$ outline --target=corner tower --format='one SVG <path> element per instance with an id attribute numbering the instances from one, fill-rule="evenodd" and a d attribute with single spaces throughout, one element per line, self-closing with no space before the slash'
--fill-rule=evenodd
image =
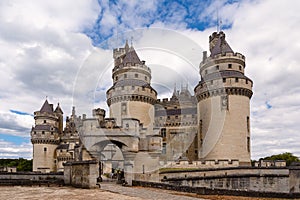
<path id="1" fill-rule="evenodd" d="M 56 164 L 55 151 L 60 142 L 60 135 L 62 134 L 63 120 L 63 113 L 58 103 L 57 107 L 54 112 L 53 108 L 53 104 L 49 104 L 46 99 L 42 107 L 39 111 L 34 112 L 35 125 L 31 131 L 31 141 L 33 145 L 33 171 L 49 172 L 56 171 Z"/>
<path id="2" fill-rule="evenodd" d="M 143 123 L 144 127 L 152 129 L 154 120 L 154 105 L 156 101 L 157 97 L 157 92 L 152 88 L 150 84 L 151 80 L 151 72 L 150 68 L 145 65 L 145 61 L 141 61 L 138 56 L 135 50 L 132 46 L 130 48 L 126 40 L 125 48 L 114 49 L 113 53 L 114 63 L 114 67 L 112 71 L 113 86 L 107 91 L 107 103 L 109 107 L 110 111 L 110 118 L 116 118 L 117 125 L 121 126 L 122 118 L 132 118 L 139 119 L 141 123 Z"/>
<path id="3" fill-rule="evenodd" d="M 234 160 L 239 160 L 240 165 L 250 165 L 250 101 L 252 94 L 252 87 L 253 83 L 249 78 L 244 75 L 245 63 L 245 58 L 242 54 L 233 52 L 233 51 L 225 39 L 225 34 L 222 32 L 217 33 L 215 32 L 209 38 L 210 54 L 207 58 L 207 52 L 203 52 L 203 59 L 200 65 L 200 72 L 201 80 L 194 90 L 198 101 L 197 108 L 198 117 L 199 147 L 199 158 L 202 160 L 218 160 L 223 159 Z"/>

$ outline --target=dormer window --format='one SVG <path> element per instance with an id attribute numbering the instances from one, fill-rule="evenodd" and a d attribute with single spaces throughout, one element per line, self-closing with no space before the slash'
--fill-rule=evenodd
<path id="1" fill-rule="evenodd" d="M 232 64 L 228 64 L 228 68 L 231 69 L 232 68 Z"/>

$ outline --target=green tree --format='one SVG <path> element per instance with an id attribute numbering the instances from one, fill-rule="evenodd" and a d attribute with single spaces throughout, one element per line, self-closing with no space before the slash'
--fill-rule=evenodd
<path id="1" fill-rule="evenodd" d="M 17 171 L 32 171 L 32 160 L 33 159 L 29 160 L 22 158 L 18 158 L 20 159 L 0 159 L 0 166 L 17 167 Z"/>
<path id="2" fill-rule="evenodd" d="M 286 161 L 286 165 L 289 166 L 290 166 L 292 162 L 300 162 L 300 159 L 292 154 L 293 153 L 288 152 L 284 152 L 286 153 L 278 154 L 274 155 L 263 158 L 258 159 L 261 160 L 284 160 Z"/>

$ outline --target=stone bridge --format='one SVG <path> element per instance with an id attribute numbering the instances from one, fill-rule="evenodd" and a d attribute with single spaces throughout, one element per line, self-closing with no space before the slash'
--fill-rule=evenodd
<path id="1" fill-rule="evenodd" d="M 101 153 L 108 144 L 115 144 L 122 151 L 124 159 L 124 165 L 125 179 L 130 186 L 133 179 L 134 181 L 135 174 L 156 171 L 159 165 L 159 156 L 161 152 L 161 138 L 159 135 L 151 134 L 141 126 L 139 120 L 133 119 L 122 119 L 122 127 L 116 126 L 114 119 L 105 119 L 101 122 L 96 118 L 91 118 L 89 119 L 84 119 L 79 127 L 79 131 L 81 142 L 92 156 L 100 160 Z"/>

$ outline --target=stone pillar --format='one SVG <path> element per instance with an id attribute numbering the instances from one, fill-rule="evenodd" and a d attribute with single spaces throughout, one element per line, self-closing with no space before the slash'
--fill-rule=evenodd
<path id="1" fill-rule="evenodd" d="M 134 179 L 134 171 L 135 173 L 134 166 L 135 168 L 134 164 L 134 160 L 136 156 L 136 153 L 132 152 L 123 152 L 124 160 L 124 172 L 125 180 L 128 185 L 132 186 L 132 182 Z"/>

